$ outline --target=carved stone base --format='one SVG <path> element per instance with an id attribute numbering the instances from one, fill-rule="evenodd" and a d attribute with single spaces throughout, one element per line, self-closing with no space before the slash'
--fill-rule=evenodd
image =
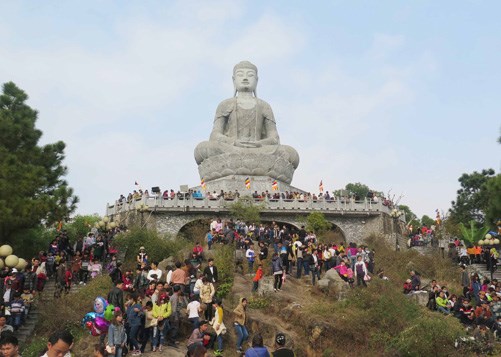
<path id="1" fill-rule="evenodd" d="M 205 192 L 214 192 L 218 193 L 222 190 L 226 192 L 238 190 L 241 196 L 246 195 L 250 195 L 256 191 L 260 194 L 267 191 L 271 193 L 274 193 L 272 186 L 274 179 L 269 177 L 263 176 L 233 175 L 221 178 L 212 181 L 206 182 L 206 188 Z M 292 186 L 287 183 L 277 180 L 278 188 L 278 192 L 296 192 L 305 193 L 305 191 Z M 251 182 L 251 186 L 248 190 L 245 185 L 245 181 L 248 176 Z M 199 190 L 203 193 L 204 192 L 200 186 L 191 188 L 196 191 Z"/>
<path id="2" fill-rule="evenodd" d="M 200 176 L 207 182 L 220 178 L 232 175 L 263 176 L 267 176 L 281 181 L 287 183 L 291 183 L 295 169 L 287 159 L 279 155 L 275 155 L 262 153 L 247 153 L 243 154 L 237 153 L 229 153 L 207 158 L 198 167 Z"/>

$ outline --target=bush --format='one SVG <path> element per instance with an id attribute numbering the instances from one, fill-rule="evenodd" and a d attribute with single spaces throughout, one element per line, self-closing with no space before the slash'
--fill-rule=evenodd
<path id="1" fill-rule="evenodd" d="M 227 296 L 231 291 L 233 284 L 234 279 L 235 259 L 235 249 L 233 245 L 218 245 L 214 250 L 214 263 L 218 269 L 218 273 L 219 285 L 216 293 L 218 297 L 223 298 Z"/>
<path id="2" fill-rule="evenodd" d="M 171 240 L 169 236 L 161 236 L 155 231 L 137 227 L 135 227 L 130 230 L 116 236 L 113 243 L 121 252 L 125 252 L 125 262 L 131 264 L 129 263 L 135 262 L 136 256 L 141 246 L 144 246 L 149 257 L 149 261 L 160 261 L 170 256 L 174 256 L 179 260 L 183 260 L 187 258 L 191 249 L 193 244 L 185 239 L 179 237 Z"/>
<path id="3" fill-rule="evenodd" d="M 271 302 L 271 300 L 269 297 L 265 297 L 253 296 L 248 299 L 248 304 L 249 308 L 254 309 L 265 309 L 270 306 Z"/>
<path id="4" fill-rule="evenodd" d="M 62 296 L 59 300 L 54 300 L 54 303 L 40 304 L 40 313 L 39 326 L 37 326 L 37 332 L 48 336 L 55 331 L 62 329 L 69 329 L 73 334 L 79 331 L 83 331 L 80 322 L 86 313 L 93 311 L 93 304 L 96 297 L 101 296 L 105 298 L 112 286 L 111 280 L 108 275 L 104 275 L 91 280 L 86 286 L 81 287 L 77 293 Z"/>
<path id="5" fill-rule="evenodd" d="M 456 318 L 448 318 L 442 315 L 428 313 L 415 320 L 412 325 L 399 333 L 390 343 L 390 348 L 395 349 L 400 355 L 411 356 L 445 356 L 464 355 L 454 347 L 454 343 L 457 338 L 464 335 L 464 329 Z"/>
<path id="6" fill-rule="evenodd" d="M 22 351 L 21 355 L 27 357 L 39 357 L 41 353 L 47 345 L 47 338 L 39 336 L 32 339 L 32 341 L 27 345 L 26 345 Z"/>

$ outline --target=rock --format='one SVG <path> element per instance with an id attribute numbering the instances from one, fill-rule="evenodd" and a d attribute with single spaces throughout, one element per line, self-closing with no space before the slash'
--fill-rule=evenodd
<path id="1" fill-rule="evenodd" d="M 405 295 L 408 298 L 416 303 L 421 306 L 426 306 L 428 302 L 429 296 L 428 292 L 426 291 L 416 291 Z"/>
<path id="2" fill-rule="evenodd" d="M 258 289 L 257 291 L 258 295 L 262 296 L 265 295 L 269 294 L 274 293 L 274 287 L 273 289 L 274 281 L 274 277 L 272 276 L 265 276 L 260 280 Z"/>
<path id="3" fill-rule="evenodd" d="M 323 278 L 325 279 L 322 279 L 318 280 L 317 285 L 321 290 L 325 291 L 329 289 L 329 286 L 330 280 Z"/>
<path id="4" fill-rule="evenodd" d="M 172 256 L 162 260 L 160 263 L 159 261 L 158 268 L 161 270 L 165 273 L 166 271 L 166 267 L 168 266 L 172 266 L 175 270 L 175 258 Z M 163 275 L 162 278 L 165 278 L 165 275 Z"/>

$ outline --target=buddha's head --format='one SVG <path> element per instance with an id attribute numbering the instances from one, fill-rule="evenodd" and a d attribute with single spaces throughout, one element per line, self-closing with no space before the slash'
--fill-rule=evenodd
<path id="1" fill-rule="evenodd" d="M 242 61 L 235 65 L 233 72 L 233 81 L 236 92 L 253 92 L 255 95 L 258 79 L 257 72 L 257 67 L 249 61 Z"/>

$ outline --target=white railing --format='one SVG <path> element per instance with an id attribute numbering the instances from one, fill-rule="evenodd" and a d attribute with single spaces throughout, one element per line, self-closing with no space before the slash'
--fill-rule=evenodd
<path id="1" fill-rule="evenodd" d="M 213 210 L 225 210 L 234 202 L 239 199 L 230 200 L 221 198 L 217 199 L 186 197 L 188 198 L 180 198 L 176 196 L 172 199 L 165 199 L 161 197 L 146 197 L 130 202 L 120 202 L 116 201 L 114 205 L 108 205 L 106 211 L 107 216 L 134 210 L 163 210 L 167 211 L 172 210 L 192 210 L 196 211 Z M 290 200 L 281 198 L 275 199 L 264 198 L 262 199 L 253 199 L 258 204 L 262 204 L 265 211 L 282 210 L 318 210 L 348 212 L 384 212 L 389 214 L 391 209 L 380 202 L 373 202 L 370 200 L 358 201 L 337 199 L 335 200 L 302 200 L 294 199 Z"/>

